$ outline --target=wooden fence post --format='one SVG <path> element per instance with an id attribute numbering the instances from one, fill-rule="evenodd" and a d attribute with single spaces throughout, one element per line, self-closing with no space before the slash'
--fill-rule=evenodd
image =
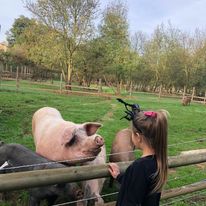
<path id="1" fill-rule="evenodd" d="M 162 84 L 160 85 L 159 94 L 159 101 L 160 101 L 162 90 Z"/>
<path id="2" fill-rule="evenodd" d="M 27 77 L 26 66 L 24 64 L 24 76 Z"/>
<path id="3" fill-rule="evenodd" d="M 133 82 L 131 80 L 130 87 L 129 94 L 131 97 L 132 93 L 132 90 Z"/>
<path id="4" fill-rule="evenodd" d="M 62 74 L 61 72 L 60 79 L 60 93 L 62 93 Z"/>
<path id="5" fill-rule="evenodd" d="M 123 80 L 121 78 L 119 87 L 120 93 L 121 94 L 123 82 Z"/>
<path id="6" fill-rule="evenodd" d="M 193 87 L 191 100 L 193 101 L 193 100 L 195 93 L 195 87 Z"/>
<path id="7" fill-rule="evenodd" d="M 100 78 L 98 82 L 98 93 L 101 93 L 102 91 L 102 79 Z"/>
<path id="8" fill-rule="evenodd" d="M 127 84 L 128 83 L 124 84 L 124 88 L 126 94 L 127 92 Z"/>
<path id="9" fill-rule="evenodd" d="M 186 86 L 184 86 L 183 95 L 183 99 L 185 97 L 186 91 Z"/>
<path id="10" fill-rule="evenodd" d="M 19 86 L 19 67 L 17 65 L 16 76 L 16 88 L 18 92 Z"/>

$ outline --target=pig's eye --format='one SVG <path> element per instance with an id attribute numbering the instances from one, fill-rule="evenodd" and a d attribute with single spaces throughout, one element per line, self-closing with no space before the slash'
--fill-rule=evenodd
<path id="1" fill-rule="evenodd" d="M 71 140 L 66 144 L 69 146 L 70 146 L 74 145 L 77 141 L 77 137 L 78 136 L 74 135 Z"/>

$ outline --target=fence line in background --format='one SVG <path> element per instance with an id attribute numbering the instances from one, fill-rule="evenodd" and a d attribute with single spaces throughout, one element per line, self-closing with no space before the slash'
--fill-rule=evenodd
<path id="1" fill-rule="evenodd" d="M 159 88 L 160 89 L 156 92 L 147 92 L 145 93 L 150 93 L 158 96 L 159 101 L 160 99 L 160 98 L 165 96 L 168 97 L 172 97 L 179 98 L 186 96 L 191 96 L 192 103 L 193 102 L 202 103 L 206 104 L 206 90 L 205 92 L 205 96 L 203 97 L 195 96 L 195 87 L 193 87 L 192 94 L 187 94 L 186 91 L 186 87 L 184 87 L 182 94 L 180 93 L 173 93 L 171 94 L 167 93 L 166 95 L 164 94 L 162 85 L 160 85 Z M 94 95 L 94 94 L 98 95 L 105 94 L 103 93 L 102 92 L 102 83 L 101 79 L 100 79 L 97 84 L 97 86 L 93 88 L 89 87 L 74 85 L 70 85 L 67 87 L 80 89 L 84 91 L 84 93 L 89 93 L 87 94 Z M 12 80 L 16 81 L 16 89 L 18 90 L 20 86 L 20 80 L 21 76 L 24 77 L 26 76 L 24 75 L 26 74 L 22 73 L 22 69 L 19 73 L 19 67 L 17 67 L 16 70 L 16 72 L 12 72 L 12 75 L 9 76 L 5 78 L 3 75 L 5 71 L 0 71 L 0 82 L 4 79 L 5 80 Z M 59 87 L 58 89 L 59 93 L 62 93 L 63 92 L 62 85 L 62 76 L 60 73 L 60 82 L 58 86 Z M 130 98 L 133 95 L 131 94 L 136 92 L 132 91 L 132 89 L 134 89 L 132 85 L 130 85 L 130 87 L 127 92 Z M 113 91 L 115 96 L 117 93 L 112 86 L 106 82 L 106 83 Z M 69 93 L 71 93 L 71 90 L 66 90 L 65 88 L 64 92 Z M 2 86 L 10 86 L 12 85 L 8 85 L 0 83 Z M 50 85 L 44 83 L 40 85 L 45 85 L 49 86 Z M 52 89 L 48 89 L 48 90 L 53 91 Z M 50 86 L 55 86 L 51 84 Z M 30 76 L 27 77 L 31 78 Z M 65 87 L 67 86 L 66 84 Z M 121 95 L 121 90 L 120 93 Z"/>

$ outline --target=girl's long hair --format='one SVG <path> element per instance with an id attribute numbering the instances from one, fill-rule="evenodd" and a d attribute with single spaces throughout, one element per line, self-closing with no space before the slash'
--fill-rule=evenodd
<path id="1" fill-rule="evenodd" d="M 153 148 L 154 150 L 157 162 L 157 172 L 153 175 L 154 183 L 153 188 L 151 193 L 157 192 L 161 191 L 164 184 L 166 183 L 167 179 L 168 170 L 167 149 L 167 144 L 168 128 L 167 117 L 169 113 L 165 110 L 162 110 L 155 112 L 156 116 L 148 116 L 143 113 L 145 112 L 139 112 L 135 117 L 133 120 L 133 131 L 136 132 L 142 133 L 144 138 L 145 142 Z"/>

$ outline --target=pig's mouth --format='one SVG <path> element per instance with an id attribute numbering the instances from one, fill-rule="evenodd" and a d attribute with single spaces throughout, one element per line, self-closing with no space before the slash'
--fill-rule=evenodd
<path id="1" fill-rule="evenodd" d="M 80 190 L 75 191 L 74 195 L 75 194 L 74 196 L 75 200 L 79 200 L 83 198 L 84 194 L 82 190 L 78 189 Z"/>
<path id="2" fill-rule="evenodd" d="M 101 152 L 101 148 L 100 147 L 92 151 L 95 156 L 99 154 Z"/>
<path id="3" fill-rule="evenodd" d="M 95 157 L 101 152 L 101 148 L 99 147 L 97 148 L 85 151 L 83 151 L 84 154 L 88 156 L 95 156 Z"/>

